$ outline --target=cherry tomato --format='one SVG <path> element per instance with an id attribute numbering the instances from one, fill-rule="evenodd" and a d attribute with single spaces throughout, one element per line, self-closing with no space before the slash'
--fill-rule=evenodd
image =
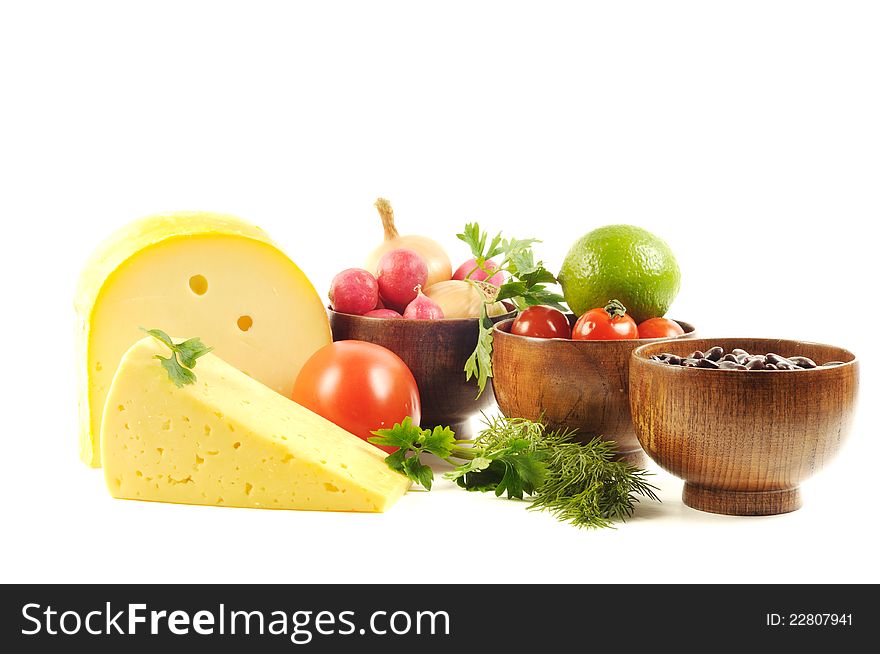
<path id="1" fill-rule="evenodd" d="M 675 321 L 660 317 L 648 319 L 638 325 L 638 332 L 639 338 L 672 338 L 684 334 L 683 328 Z"/>
<path id="2" fill-rule="evenodd" d="M 373 436 L 372 431 L 391 427 L 409 415 L 417 426 L 421 417 L 420 397 L 416 382 L 408 366 L 393 352 L 381 346 L 368 342 L 347 340 L 331 343 L 318 350 L 304 365 L 295 382 L 292 397 L 294 401 L 322 416 L 349 432 L 365 440 Z M 393 452 L 398 448 L 380 447 L 387 452 Z"/>
<path id="3" fill-rule="evenodd" d="M 625 308 L 618 300 L 612 300 L 603 308 L 591 309 L 581 316 L 576 323 L 573 330 L 572 338 L 576 340 L 602 340 L 637 339 L 639 335 L 636 323 L 626 312 Z"/>
<path id="4" fill-rule="evenodd" d="M 541 338 L 560 338 L 567 339 L 571 338 L 571 326 L 564 313 L 554 308 L 545 306 L 533 306 L 526 309 L 516 317 L 511 327 L 511 334 Z"/>

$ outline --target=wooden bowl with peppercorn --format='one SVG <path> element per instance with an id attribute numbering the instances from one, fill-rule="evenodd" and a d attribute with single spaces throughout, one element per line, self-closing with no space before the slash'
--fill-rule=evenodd
<path id="1" fill-rule="evenodd" d="M 576 429 L 576 440 L 586 442 L 597 436 L 616 443 L 618 456 L 640 467 L 647 461 L 633 430 L 628 393 L 629 364 L 632 351 L 642 345 L 663 339 L 575 340 L 564 338 L 538 338 L 512 334 L 513 319 L 498 323 L 494 332 L 492 361 L 493 373 L 493 387 L 497 404 L 505 416 L 540 420 L 551 429 Z M 695 326 L 676 320 L 685 332 L 674 340 L 694 338 Z M 569 322 L 575 326 L 576 316 L 569 314 Z"/>
<path id="2" fill-rule="evenodd" d="M 799 484 L 819 470 L 836 455 L 851 427 L 857 397 L 859 365 L 855 355 L 841 347 L 791 340 L 738 338 L 668 341 L 644 345 L 631 353 L 629 393 L 636 436 L 647 454 L 664 469 L 685 480 L 683 500 L 686 505 L 705 511 L 733 515 L 769 515 L 794 511 L 802 506 Z"/>

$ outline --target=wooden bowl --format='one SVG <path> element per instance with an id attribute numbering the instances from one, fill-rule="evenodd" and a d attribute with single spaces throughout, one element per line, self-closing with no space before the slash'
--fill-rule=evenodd
<path id="1" fill-rule="evenodd" d="M 789 340 L 742 338 L 723 338 L 649 344 L 635 350 L 630 367 L 630 397 L 636 434 L 645 451 L 660 467 L 685 480 L 683 503 L 704 511 L 733 515 L 770 515 L 794 511 L 802 505 L 798 486 L 835 456 L 851 427 L 858 388 L 858 362 L 852 352 L 833 346 Z M 842 360 L 846 364 L 834 367 L 791 371 L 745 371 L 684 368 L 649 360 L 650 356 L 666 352 L 683 355 L 717 345 L 726 351 L 739 347 L 753 354 L 775 353 L 784 356 L 804 355 L 819 363 Z"/>
<path id="2" fill-rule="evenodd" d="M 492 392 L 488 389 L 477 399 L 478 388 L 474 380 L 466 381 L 464 366 L 476 346 L 479 334 L 479 321 L 475 319 L 414 320 L 373 318 L 341 313 L 328 309 L 333 340 L 359 340 L 378 344 L 396 353 L 410 368 L 418 385 L 422 408 L 421 425 L 425 429 L 439 425 L 450 426 L 459 438 L 471 438 L 469 420 L 476 413 L 489 409 L 493 403 Z M 492 319 L 497 321 L 507 318 L 508 314 Z"/>
<path id="3" fill-rule="evenodd" d="M 628 370 L 631 354 L 636 347 L 663 339 L 645 339 L 600 341 L 533 338 L 511 334 L 512 319 L 498 324 L 494 333 L 493 361 L 494 391 L 498 405 L 505 416 L 538 420 L 543 414 L 543 421 L 550 429 L 569 428 L 577 429 L 577 438 L 585 442 L 597 436 L 616 442 L 619 457 L 640 465 L 646 461 L 633 429 L 628 394 Z M 694 336 L 694 326 L 677 320 L 686 333 L 676 339 L 687 339 Z M 568 316 L 572 324 L 577 317 Z"/>

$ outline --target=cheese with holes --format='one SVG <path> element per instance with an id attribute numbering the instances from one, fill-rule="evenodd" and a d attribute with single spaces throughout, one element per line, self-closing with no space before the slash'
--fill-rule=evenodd
<path id="1" fill-rule="evenodd" d="M 331 341 L 329 323 L 323 303 L 306 276 L 260 229 L 229 216 L 196 212 L 154 216 L 135 222 L 111 237 L 93 256 L 82 275 L 77 293 L 80 436 L 81 460 L 93 466 L 100 466 L 99 432 L 107 391 L 124 351 L 143 336 L 140 327 L 200 338 L 215 347 L 215 352 L 236 367 L 281 394 L 289 396 L 299 370 L 312 353 Z"/>
<path id="2" fill-rule="evenodd" d="M 382 451 L 246 375 L 211 353 L 199 359 L 195 367 L 196 383 L 177 388 L 155 356 L 170 356 L 169 349 L 150 337 L 137 342 L 122 359 L 111 386 L 102 423 L 102 456 L 105 478 L 111 494 L 119 498 L 205 505 L 334 511 L 384 512 L 410 487 L 408 479 L 388 468 Z"/>

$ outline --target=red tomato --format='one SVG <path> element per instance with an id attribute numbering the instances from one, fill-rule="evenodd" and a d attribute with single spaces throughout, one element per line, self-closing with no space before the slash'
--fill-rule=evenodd
<path id="1" fill-rule="evenodd" d="M 511 327 L 511 333 L 523 336 L 542 338 L 560 338 L 567 339 L 571 338 L 571 326 L 565 314 L 555 308 L 544 306 L 533 306 L 526 309 L 516 317 Z"/>
<path id="2" fill-rule="evenodd" d="M 417 426 L 421 417 L 420 398 L 416 382 L 408 366 L 393 352 L 381 346 L 368 342 L 347 340 L 332 343 L 318 350 L 305 364 L 297 377 L 292 395 L 294 401 L 322 416 L 349 432 L 365 440 L 373 436 L 372 431 L 391 427 L 409 415 Z M 380 447 L 387 452 L 393 452 L 398 448 Z"/>
<path id="3" fill-rule="evenodd" d="M 638 325 L 638 332 L 639 338 L 672 338 L 684 334 L 684 330 L 677 322 L 664 318 L 650 318 Z"/>
<path id="4" fill-rule="evenodd" d="M 635 339 L 639 337 L 638 329 L 634 320 L 625 313 L 626 309 L 618 300 L 612 300 L 603 308 L 597 308 L 588 311 L 579 318 L 574 327 L 572 337 L 576 340 L 602 340 Z"/>

